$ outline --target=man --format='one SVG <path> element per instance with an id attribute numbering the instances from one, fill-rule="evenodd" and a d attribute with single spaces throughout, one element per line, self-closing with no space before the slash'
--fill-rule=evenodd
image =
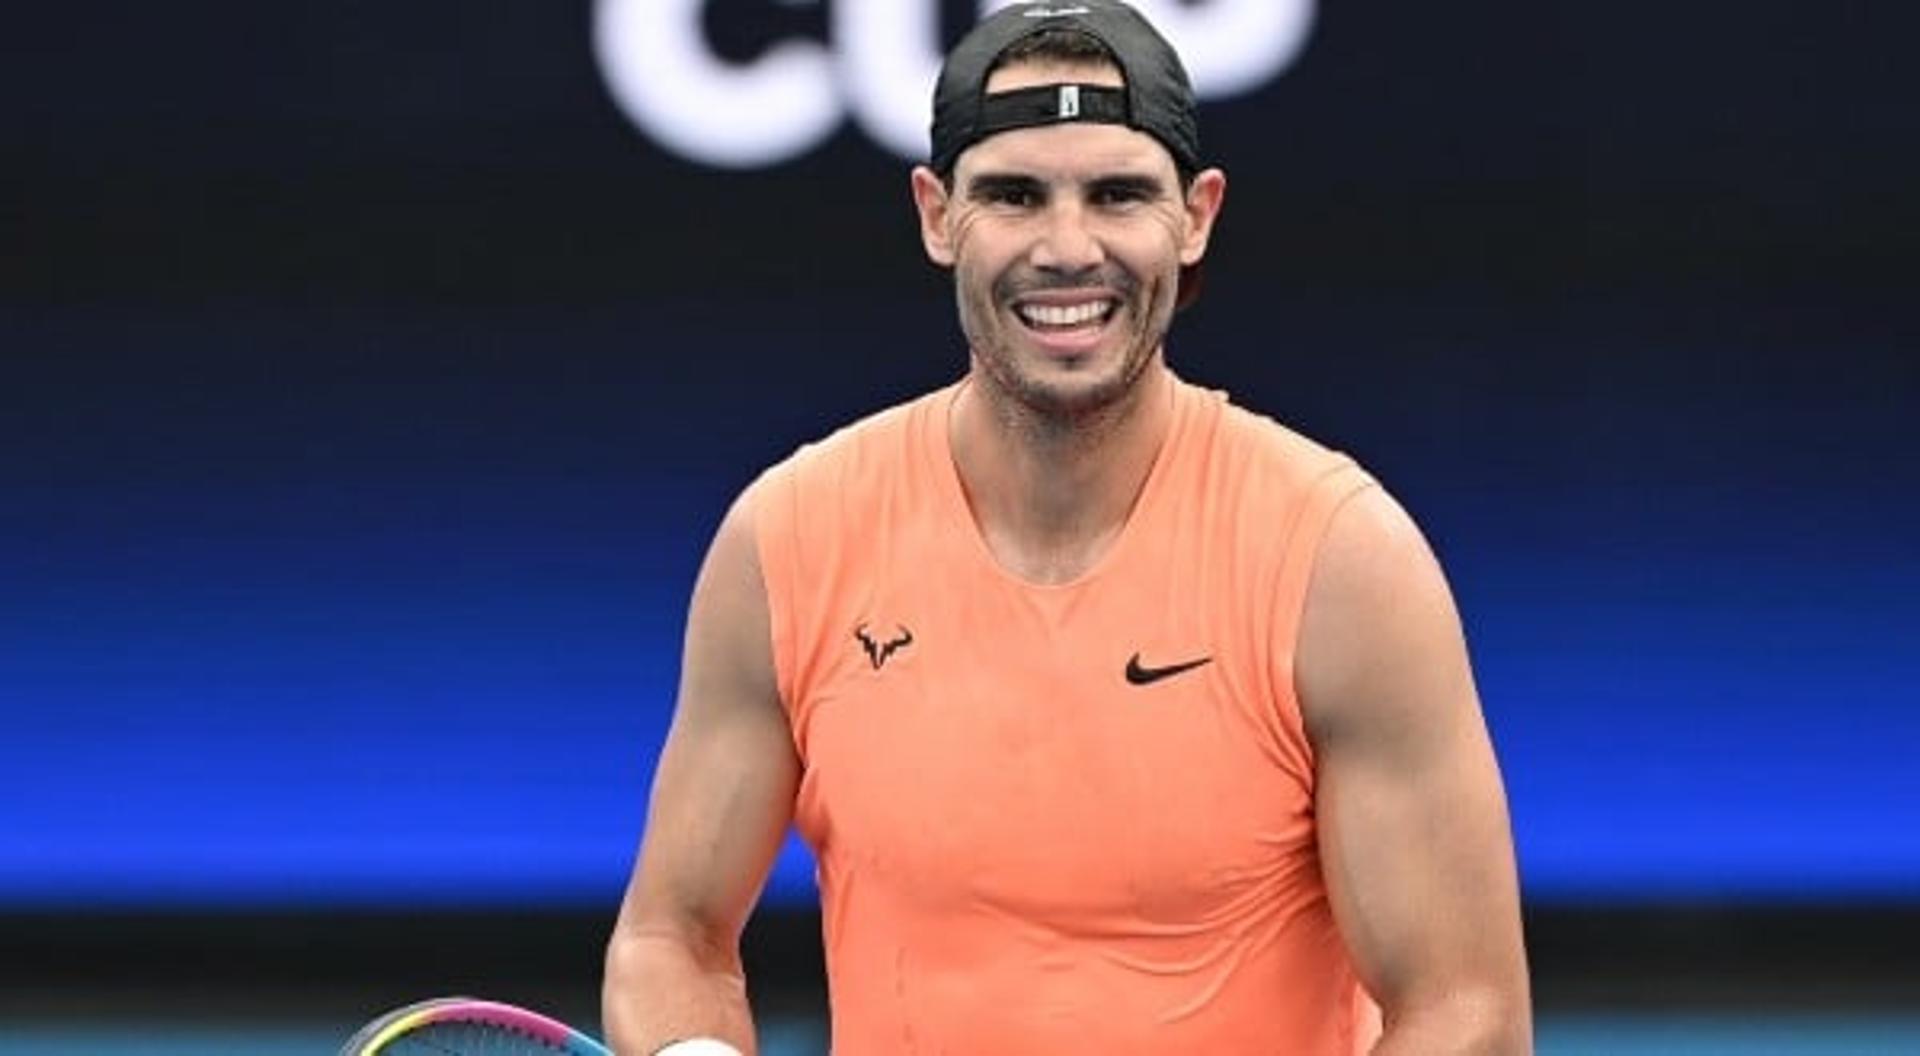
<path id="1" fill-rule="evenodd" d="M 1506 807 L 1451 600 L 1439 568 L 1408 516 L 1351 461 L 1172 375 L 1161 342 L 1204 254 L 1226 187 L 1221 171 L 1201 165 L 1189 83 L 1172 49 L 1133 11 L 1109 0 L 1012 6 L 982 23 L 949 54 L 936 92 L 932 160 L 911 176 L 927 255 L 953 272 L 971 368 L 960 383 L 858 423 L 771 469 L 743 493 L 720 526 L 693 594 L 677 713 L 656 778 L 644 845 L 607 957 L 605 1022 L 621 1054 L 753 1051 L 738 937 L 787 826 L 795 821 L 819 857 L 834 1050 L 838 1055 L 1079 1053 L 1500 1054 L 1530 1051 L 1528 991 Z"/>

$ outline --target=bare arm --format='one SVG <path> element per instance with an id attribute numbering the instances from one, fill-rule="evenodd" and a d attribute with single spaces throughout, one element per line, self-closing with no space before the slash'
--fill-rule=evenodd
<path id="1" fill-rule="evenodd" d="M 695 587 L 689 614 L 679 699 L 655 779 L 641 851 L 607 951 L 602 1000 L 604 1025 L 619 1056 L 645 1056 L 671 1041 L 698 1036 L 716 1037 L 752 1054 L 754 1033 L 738 946 L 740 933 L 764 882 L 790 819 L 800 770 L 775 684 L 766 596 L 754 541 L 751 490 L 735 503 L 716 534 Z"/>
<path id="2" fill-rule="evenodd" d="M 1512 842 L 1503 788 L 1470 672 L 1458 616 L 1439 565 L 1407 514 L 1379 489 L 1367 489 L 1348 503 L 1329 527 L 1308 593 L 1296 666 L 1296 682 L 1317 759 L 1319 842 L 1333 910 L 1362 980 L 1383 1008 L 1386 1029 L 1374 1055 L 1525 1054 L 1532 1051 L 1530 1003 Z"/>

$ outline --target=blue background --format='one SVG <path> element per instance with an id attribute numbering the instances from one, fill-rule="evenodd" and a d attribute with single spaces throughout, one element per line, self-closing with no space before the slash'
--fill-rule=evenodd
<path id="1" fill-rule="evenodd" d="M 728 501 L 761 467 L 836 424 L 955 377 L 965 366 L 944 277 L 917 258 L 901 165 L 848 132 L 811 158 L 762 174 L 708 173 L 656 150 L 611 107 L 590 63 L 584 5 L 335 5 L 322 15 L 229 3 L 115 12 L 109 34 L 55 10 L 22 14 L 0 89 L 23 104 L 0 161 L 8 186 L 0 281 L 0 908 L 612 904 L 624 882 L 674 691 L 683 608 L 703 546 Z M 1173 367 L 1363 459 L 1423 521 L 1453 578 L 1507 778 L 1528 899 L 1537 904 L 1913 900 L 1920 891 L 1920 422 L 1920 332 L 1912 313 L 1920 167 L 1906 95 L 1864 46 L 1893 29 L 1841 11 L 1804 25 L 1785 2 L 1634 18 L 1632 10 L 1325 11 L 1299 67 L 1252 96 L 1209 106 L 1202 118 L 1233 183 L 1206 295 L 1169 342 Z M 818 10 L 737 3 L 712 16 L 729 48 L 817 30 Z M 790 850 L 771 888 L 788 905 L 810 900 L 810 866 Z"/>

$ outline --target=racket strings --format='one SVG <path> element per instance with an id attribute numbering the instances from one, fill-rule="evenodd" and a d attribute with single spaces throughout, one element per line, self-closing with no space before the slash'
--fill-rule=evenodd
<path id="1" fill-rule="evenodd" d="M 567 1053 L 567 1049 L 513 1028 L 496 1024 L 455 1022 L 431 1024 L 411 1031 L 383 1045 L 379 1050 L 380 1056 L 544 1056 Z"/>

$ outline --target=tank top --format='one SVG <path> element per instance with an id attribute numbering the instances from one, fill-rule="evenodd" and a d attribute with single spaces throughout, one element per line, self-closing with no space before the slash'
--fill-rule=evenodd
<path id="1" fill-rule="evenodd" d="M 1293 688 L 1293 651 L 1315 550 L 1336 509 L 1371 480 L 1349 459 L 1176 378 L 1172 422 L 1127 522 L 1103 558 L 1073 583 L 1036 586 L 1005 571 L 980 537 L 951 456 L 947 416 L 962 382 L 869 417 L 801 450 L 764 474 L 754 508 L 778 687 L 803 769 L 794 817 L 817 862 L 835 1056 L 1175 1053 L 1353 1056 L 1378 1037 L 1379 1013 L 1358 982 L 1332 917 L 1315 847 L 1313 755 Z"/>

